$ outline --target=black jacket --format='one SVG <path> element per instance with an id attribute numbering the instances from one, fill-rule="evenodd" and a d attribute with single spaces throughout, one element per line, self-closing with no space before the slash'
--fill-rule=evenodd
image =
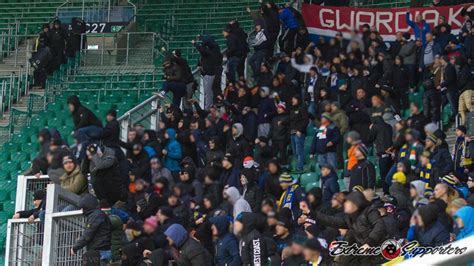
<path id="1" fill-rule="evenodd" d="M 234 33 L 230 33 L 228 37 L 226 39 L 226 43 L 227 47 L 226 54 L 227 58 L 236 57 L 241 57 L 245 55 L 245 52 L 241 46 L 240 40 L 238 35 Z"/>
<path id="2" fill-rule="evenodd" d="M 106 146 L 111 147 L 120 147 L 120 127 L 119 123 L 115 118 L 113 121 L 107 122 L 102 133 L 103 144 Z"/>
<path id="3" fill-rule="evenodd" d="M 86 226 L 81 237 L 76 242 L 72 249 L 76 252 L 87 246 L 87 251 L 95 250 L 100 251 L 111 250 L 111 242 L 112 226 L 109 217 L 104 212 L 99 209 L 99 204 L 96 198 L 89 194 L 85 194 L 82 198 L 79 205 L 83 210 L 86 220 Z"/>
<path id="4" fill-rule="evenodd" d="M 311 215 L 316 221 L 321 223 L 326 226 L 345 229 L 349 229 L 346 239 L 351 243 L 356 243 L 360 246 L 366 244 L 370 246 L 378 246 L 385 240 L 386 234 L 383 221 L 377 209 L 369 206 L 369 204 L 364 197 L 362 193 L 358 192 L 351 192 L 346 199 L 350 200 L 358 206 L 359 210 L 355 214 L 346 215 L 342 217 L 338 216 L 331 216 L 323 214 L 320 212 L 316 212 Z"/>
<path id="5" fill-rule="evenodd" d="M 426 87 L 425 86 L 425 91 L 423 95 L 423 113 L 426 118 L 428 118 L 428 120 L 432 122 L 436 122 L 440 121 L 441 117 L 441 106 L 442 100 L 441 95 L 438 90 L 434 89 L 426 89 Z"/>
<path id="6" fill-rule="evenodd" d="M 76 130 L 84 127 L 91 126 L 96 126 L 102 128 L 102 123 L 93 112 L 88 109 L 82 105 L 78 97 L 76 96 L 69 96 L 67 100 L 67 104 L 71 104 L 74 106 L 74 110 L 72 113 L 75 129 Z"/>
<path id="7" fill-rule="evenodd" d="M 350 182 L 349 191 L 352 191 L 353 187 L 359 185 L 363 187 L 364 188 L 370 188 L 374 189 L 375 187 L 376 174 L 374 165 L 369 161 L 367 159 L 363 159 L 358 162 L 351 170 L 350 175 Z"/>
<path id="8" fill-rule="evenodd" d="M 392 146 L 392 135 L 393 137 L 392 127 L 384 121 L 382 117 L 378 116 L 373 118 L 373 124 L 369 134 L 369 142 L 373 142 L 375 146 L 377 152 L 377 156 L 382 156 L 388 148 Z"/>
<path id="9" fill-rule="evenodd" d="M 284 141 L 289 139 L 289 124 L 290 122 L 288 114 L 277 114 L 277 115 L 273 117 L 271 124 L 270 133 L 271 131 L 271 139 L 273 140 Z"/>
<path id="10" fill-rule="evenodd" d="M 219 68 L 221 63 L 219 59 L 219 55 L 209 46 L 208 42 L 204 42 L 201 44 L 197 44 L 199 43 L 194 44 L 195 48 L 197 49 L 201 56 L 199 62 L 200 67 L 201 69 L 201 73 L 204 75 L 215 75 L 217 71 L 218 66 Z"/>
<path id="11" fill-rule="evenodd" d="M 84 166 L 85 168 L 87 166 L 92 178 L 92 185 L 97 196 L 100 200 L 105 199 L 112 205 L 118 200 L 122 200 L 126 201 L 127 197 L 127 192 L 120 170 L 118 163 L 113 150 L 109 148 L 105 148 L 101 157 L 95 154 L 90 161 L 86 160 Z"/>
<path id="12" fill-rule="evenodd" d="M 212 265 L 212 260 L 210 255 L 207 251 L 202 245 L 202 244 L 192 237 L 188 237 L 186 241 L 179 248 L 179 256 L 175 258 L 176 264 L 182 266 L 208 266 Z"/>
<path id="13" fill-rule="evenodd" d="M 243 229 L 241 241 L 241 259 L 243 265 L 266 265 L 267 261 L 267 252 L 266 243 L 263 235 L 256 228 L 257 220 L 257 216 L 252 213 L 242 213 L 241 220 L 243 224 Z"/>
<path id="14" fill-rule="evenodd" d="M 446 88 L 451 91 L 457 91 L 456 68 L 451 64 L 449 62 L 444 68 L 442 75 L 443 79 L 442 77 L 443 80 L 440 85 L 442 89 L 443 88 Z"/>
<path id="15" fill-rule="evenodd" d="M 309 117 L 308 116 L 307 107 L 301 103 L 297 106 L 292 106 L 290 112 L 290 133 L 292 134 L 297 132 L 295 131 L 300 131 L 301 133 L 306 134 L 306 131 Z"/>

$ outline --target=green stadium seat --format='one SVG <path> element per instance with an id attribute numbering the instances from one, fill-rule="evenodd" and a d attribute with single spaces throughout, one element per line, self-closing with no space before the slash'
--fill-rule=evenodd
<path id="1" fill-rule="evenodd" d="M 0 180 L 8 180 L 10 176 L 10 172 L 2 169 L 1 171 L 0 169 Z"/>
<path id="2" fill-rule="evenodd" d="M 3 202 L 3 211 L 7 213 L 7 214 L 11 214 L 15 213 L 15 201 L 10 201 L 12 200 Z"/>
<path id="3" fill-rule="evenodd" d="M 319 182 L 311 182 L 313 183 L 309 183 L 305 186 L 304 187 L 306 192 L 308 192 L 312 189 L 316 187 L 319 187 Z"/>
<path id="4" fill-rule="evenodd" d="M 3 202 L 10 199 L 9 191 L 4 190 L 0 190 L 0 202 Z"/>
<path id="5" fill-rule="evenodd" d="M 312 183 L 319 181 L 319 177 L 317 173 L 306 173 L 302 174 L 299 180 L 300 185 L 306 187 L 307 184 Z"/>
<path id="6" fill-rule="evenodd" d="M 7 212 L 1 211 L 0 214 L 0 224 L 2 224 L 7 223 L 8 219 L 12 218 L 11 217 Z M 1 196 L 1 191 L 0 194 Z"/>

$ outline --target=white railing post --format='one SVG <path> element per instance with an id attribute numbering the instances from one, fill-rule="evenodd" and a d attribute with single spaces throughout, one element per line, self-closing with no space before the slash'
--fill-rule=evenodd
<path id="1" fill-rule="evenodd" d="M 25 207 L 25 195 L 24 195 L 26 191 L 26 177 L 23 175 L 21 175 L 17 177 L 17 188 L 15 206 L 15 212 L 23 211 Z"/>
<path id="2" fill-rule="evenodd" d="M 52 265 L 52 260 L 51 262 L 52 257 L 53 229 L 53 214 L 56 207 L 58 201 L 58 197 L 56 189 L 56 185 L 52 184 L 47 185 L 46 204 L 45 216 L 44 227 L 44 236 L 43 243 L 47 244 L 43 246 L 42 261 L 42 265 Z"/>
<path id="3" fill-rule="evenodd" d="M 158 112 L 159 100 L 158 98 L 154 100 L 153 100 L 151 104 L 151 110 L 157 110 L 153 112 L 150 117 L 150 129 L 155 130 L 157 130 L 158 124 L 158 116 L 159 118 Z"/>

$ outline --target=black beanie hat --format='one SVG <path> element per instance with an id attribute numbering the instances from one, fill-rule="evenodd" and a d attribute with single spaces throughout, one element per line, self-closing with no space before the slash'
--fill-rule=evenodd
<path id="1" fill-rule="evenodd" d="M 107 111 L 107 115 L 110 115 L 114 117 L 115 119 L 117 116 L 117 111 L 113 108 Z"/>

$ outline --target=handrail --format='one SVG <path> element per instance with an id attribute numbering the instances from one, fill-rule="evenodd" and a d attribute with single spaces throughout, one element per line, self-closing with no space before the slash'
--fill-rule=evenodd
<path id="1" fill-rule="evenodd" d="M 159 98 L 159 96 L 155 95 L 152 96 L 141 103 L 137 105 L 125 113 L 116 120 L 119 122 L 121 122 L 128 118 L 131 114 L 139 110 L 145 106 L 151 103 Z"/>

